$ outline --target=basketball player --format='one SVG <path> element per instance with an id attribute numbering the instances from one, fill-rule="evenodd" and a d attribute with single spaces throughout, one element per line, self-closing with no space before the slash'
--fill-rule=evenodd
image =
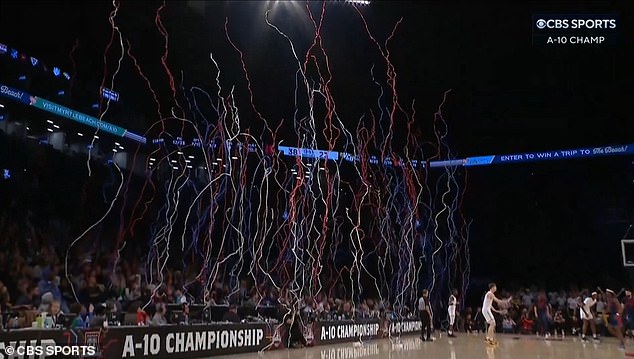
<path id="1" fill-rule="evenodd" d="M 586 341 L 586 336 L 588 325 L 591 327 L 592 332 L 594 341 L 597 341 L 596 328 L 595 322 L 594 318 L 595 316 L 592 309 L 596 304 L 597 300 L 597 292 L 592 292 L 590 297 L 585 298 L 585 299 L 580 307 L 580 317 L 583 321 L 582 332 L 582 340 Z"/>
<path id="2" fill-rule="evenodd" d="M 448 332 L 448 336 L 451 337 L 455 337 L 454 333 L 454 329 L 456 314 L 457 301 L 458 291 L 457 289 L 453 289 L 452 293 L 449 298 L 448 307 L 449 323 Z"/>
<path id="3" fill-rule="evenodd" d="M 609 312 L 608 325 L 608 330 L 611 334 L 619 339 L 620 343 L 619 349 L 625 349 L 625 344 L 623 335 L 622 330 L 622 319 L 621 315 L 623 310 L 621 304 L 618 300 L 615 293 L 611 289 L 606 289 L 607 303 L 607 307 Z"/>
<path id="4" fill-rule="evenodd" d="M 493 301 L 499 305 L 506 305 L 510 302 L 511 298 L 503 300 L 498 299 L 495 295 L 497 288 L 495 283 L 489 283 L 489 291 L 485 294 L 483 303 L 482 312 L 488 326 L 485 340 L 488 343 L 493 345 L 497 344 L 495 337 L 495 333 L 496 323 L 492 311 L 494 310 L 493 305 Z"/>
<path id="5" fill-rule="evenodd" d="M 419 315 L 421 322 L 421 340 L 426 341 L 433 341 L 432 337 L 431 322 L 431 308 L 428 295 L 429 294 L 427 289 L 424 289 L 421 294 L 421 296 L 418 301 L 418 307 Z"/>

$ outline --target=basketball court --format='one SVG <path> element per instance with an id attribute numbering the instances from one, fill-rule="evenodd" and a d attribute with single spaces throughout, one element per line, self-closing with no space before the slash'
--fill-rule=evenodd
<path id="1" fill-rule="evenodd" d="M 298 349 L 266 351 L 256 356 L 262 359 L 346 359 L 368 358 L 413 359 L 469 359 L 473 358 L 484 359 L 534 359 L 538 358 L 569 359 L 597 359 L 634 358 L 634 344 L 628 341 L 626 351 L 619 350 L 617 341 L 611 338 L 605 339 L 600 343 L 584 342 L 577 338 L 567 338 L 563 340 L 552 340 L 548 341 L 532 336 L 519 336 L 498 335 L 499 344 L 495 347 L 485 344 L 483 334 L 477 335 L 462 334 L 457 338 L 449 338 L 443 335 L 434 342 L 423 342 L 415 336 L 409 336 L 391 340 L 385 339 L 365 342 L 361 344 L 358 342 Z M 226 356 L 222 358 L 242 359 L 253 358 L 256 354 L 248 353 Z"/>

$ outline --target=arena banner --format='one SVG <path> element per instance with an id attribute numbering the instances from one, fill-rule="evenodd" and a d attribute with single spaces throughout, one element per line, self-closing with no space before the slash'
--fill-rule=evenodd
<path id="1" fill-rule="evenodd" d="M 634 143 L 631 144 L 591 147 L 563 150 L 523 153 L 504 155 L 495 155 L 474 157 L 470 157 L 465 160 L 465 166 L 480 166 L 496 164 L 503 164 L 553 160 L 588 158 L 607 156 L 620 155 L 634 155 Z"/>
<path id="2" fill-rule="evenodd" d="M 32 105 L 40 109 L 57 115 L 83 124 L 89 126 L 96 128 L 115 135 L 123 137 L 127 133 L 125 129 L 107 122 L 99 120 L 99 119 L 82 113 L 39 97 L 35 97 L 35 101 L 32 101 Z"/>
<path id="3" fill-rule="evenodd" d="M 220 355 L 260 351 L 271 344 L 272 333 L 274 328 L 264 323 L 250 323 L 246 324 L 188 325 L 190 326 L 174 325 L 151 327 L 120 327 L 110 328 L 101 339 L 102 354 L 104 358 L 201 358 Z"/>
<path id="4" fill-rule="evenodd" d="M 105 329 L 91 329 L 78 331 L 57 329 L 25 329 L 0 332 L 0 359 L 47 358 L 46 348 L 58 346 L 95 348 L 90 355 L 83 355 L 84 358 L 205 358 L 213 356 L 286 348 L 287 330 L 286 325 L 259 323 L 227 324 L 174 325 L 142 327 L 131 326 L 113 327 Z M 369 320 L 324 322 L 311 323 L 301 327 L 308 346 L 348 342 L 360 340 L 366 341 L 396 335 L 415 334 L 420 332 L 421 324 L 418 320 L 407 320 L 391 322 L 386 320 L 368 319 Z M 42 347 L 44 350 L 36 355 L 22 355 L 14 351 L 12 355 L 7 355 L 7 348 L 30 347 Z M 61 355 L 56 358 L 75 357 Z"/>
<path id="5" fill-rule="evenodd" d="M 401 321 L 387 322 L 387 327 L 391 336 L 399 335 L 416 334 L 421 334 L 422 324 L 420 320 L 406 319 Z M 385 336 L 386 331 L 384 331 Z"/>
<path id="6" fill-rule="evenodd" d="M 367 340 L 387 337 L 394 335 L 413 334 L 420 333 L 421 329 L 421 321 L 408 319 L 391 322 L 387 320 L 371 319 L 366 320 L 323 322 L 318 322 L 313 325 L 313 330 L 314 336 L 311 338 L 314 345 L 325 345 L 335 343 L 348 342 L 358 340 Z"/>

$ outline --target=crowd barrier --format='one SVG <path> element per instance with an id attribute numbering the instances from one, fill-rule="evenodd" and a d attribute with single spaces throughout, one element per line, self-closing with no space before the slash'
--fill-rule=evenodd
<path id="1" fill-rule="evenodd" d="M 159 326 L 116 326 L 97 330 L 27 329 L 0 331 L 0 359 L 47 358 L 45 352 L 38 356 L 19 355 L 16 351 L 13 355 L 7 355 L 6 347 L 13 348 L 31 346 L 45 347 L 56 346 L 89 346 L 96 349 L 93 355 L 83 357 L 88 358 L 160 358 L 164 359 L 177 358 L 203 358 L 220 355 L 254 352 L 286 348 L 285 338 L 287 329 L 285 325 L 264 323 L 245 323 L 237 324 L 218 323 L 212 324 L 171 325 Z M 420 333 L 421 323 L 416 320 L 407 320 L 392 322 L 386 320 L 370 319 L 366 320 L 323 322 L 314 322 L 303 327 L 304 335 L 309 345 L 324 345 L 362 340 L 369 340 L 397 335 L 403 335 Z"/>

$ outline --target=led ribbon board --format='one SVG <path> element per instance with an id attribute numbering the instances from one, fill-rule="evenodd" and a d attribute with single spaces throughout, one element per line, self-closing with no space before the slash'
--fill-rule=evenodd
<path id="1" fill-rule="evenodd" d="M 54 114 L 74 121 L 82 124 L 96 128 L 108 133 L 123 137 L 127 131 L 123 128 L 98 119 L 94 117 L 87 115 L 38 97 L 34 97 L 31 104 L 35 107 Z"/>
<path id="2" fill-rule="evenodd" d="M 339 159 L 339 153 L 335 151 L 329 151 L 316 149 L 300 148 L 284 146 L 278 146 L 278 150 L 283 154 L 287 156 L 307 158 L 313 158 L 331 160 L 335 160 L 335 161 Z"/>
<path id="3" fill-rule="evenodd" d="M 71 120 L 121 137 L 125 137 L 144 144 L 146 143 L 146 139 L 142 136 L 132 133 L 125 129 L 116 125 L 103 121 L 101 121 L 97 118 L 93 117 L 41 98 L 33 96 L 24 91 L 18 90 L 5 85 L 0 84 L 0 95 L 20 103 L 33 106 L 42 110 Z"/>
<path id="4" fill-rule="evenodd" d="M 537 152 L 512 154 L 508 155 L 495 155 L 472 157 L 466 158 L 464 166 L 479 166 L 499 164 L 506 164 L 528 162 L 551 160 L 576 159 L 583 158 L 589 158 L 614 155 L 634 155 L 634 143 L 626 145 L 616 145 L 597 147 L 591 147 L 567 150 L 560 150 Z"/>

